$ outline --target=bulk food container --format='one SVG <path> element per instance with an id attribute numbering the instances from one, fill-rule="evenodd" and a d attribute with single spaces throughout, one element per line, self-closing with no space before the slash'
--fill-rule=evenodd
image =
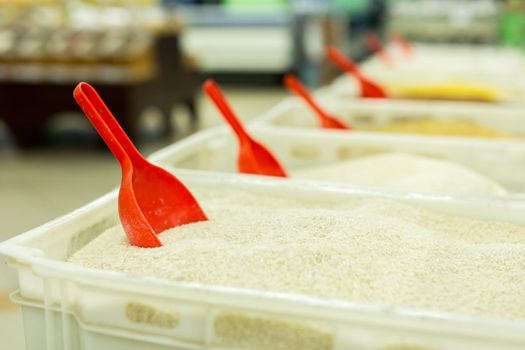
<path id="1" fill-rule="evenodd" d="M 488 142 L 479 139 L 428 137 L 358 132 L 325 132 L 314 129 L 266 128 L 260 126 L 251 128 L 252 135 L 270 149 L 289 172 L 338 162 L 354 158 L 392 152 L 407 153 L 437 159 L 447 160 L 462 165 L 483 175 L 503 185 L 515 197 L 525 192 L 525 142 L 505 141 Z M 151 155 L 152 160 L 164 166 L 176 167 L 178 173 L 197 174 L 204 172 L 223 173 L 237 173 L 238 142 L 230 130 L 225 127 L 220 127 L 201 131 L 185 139 L 163 149 Z"/>
<path id="2" fill-rule="evenodd" d="M 112 192 L 87 206 L 1 244 L 0 252 L 18 273 L 19 290 L 12 295 L 13 301 L 22 305 L 28 349 L 101 350 L 124 349 L 128 350 L 205 349 L 251 350 L 255 349 L 338 350 L 358 349 L 371 350 L 415 349 L 436 350 L 516 350 L 525 348 L 525 321 L 513 321 L 358 303 L 278 293 L 186 283 L 179 283 L 156 278 L 134 277 L 121 273 L 83 268 L 66 262 L 67 258 L 116 222 L 117 192 Z M 334 202 L 354 197 L 389 197 L 434 210 L 483 219 L 495 219 L 525 225 L 524 203 L 494 200 L 473 202 L 443 197 L 416 195 L 393 196 L 385 193 L 337 189 L 319 185 L 315 187 L 274 179 L 220 177 L 209 175 L 181 177 L 192 189 L 215 187 L 241 189 L 250 192 L 320 202 Z"/>
<path id="3" fill-rule="evenodd" d="M 392 71 L 400 69 L 428 69 L 430 74 L 436 71 L 445 73 L 450 72 L 465 72 L 481 74 L 499 74 L 507 76 L 518 73 L 515 69 L 522 69 L 525 64 L 525 59 L 523 54 L 519 50 L 511 48 L 504 48 L 497 46 L 434 44 L 429 44 L 415 43 L 411 45 L 411 56 L 407 56 L 398 45 L 391 44 L 385 45 L 386 54 L 391 57 L 393 61 L 390 67 L 381 59 L 377 55 L 373 55 L 361 63 L 361 68 L 365 71 L 372 74 L 382 71 L 388 70 Z M 475 59 L 476 64 L 472 64 Z"/>
<path id="4" fill-rule="evenodd" d="M 461 99 L 460 95 L 454 96 L 461 90 L 465 91 L 468 87 L 472 88 L 470 95 L 475 96 L 479 99 L 494 102 L 522 102 L 525 97 L 525 60 L 522 54 L 512 50 L 498 50 L 490 48 L 473 49 L 468 47 L 452 48 L 446 46 L 436 47 L 415 45 L 413 57 L 407 58 L 399 55 L 397 51 L 388 50 L 394 62 L 390 67 L 375 56 L 360 65 L 367 76 L 385 87 L 394 97 L 403 98 L 409 98 L 409 91 L 415 91 L 423 87 L 429 88 L 439 86 L 448 91 L 444 93 L 450 99 Z M 358 95 L 358 89 L 354 78 L 344 73 L 330 85 L 330 91 L 337 96 L 346 97 L 354 97 Z"/>
<path id="5" fill-rule="evenodd" d="M 327 96 L 326 90 L 320 90 L 318 96 L 318 102 L 328 113 L 350 124 L 358 131 L 372 131 L 376 128 L 399 125 L 407 122 L 427 120 L 438 121 L 460 121 L 470 123 L 519 137 L 525 137 L 525 112 L 519 105 L 511 104 L 505 105 L 465 102 L 406 100 L 354 99 L 339 99 Z M 288 98 L 253 121 L 253 125 L 268 125 L 288 128 L 313 128 L 331 133 L 340 132 L 328 129 L 320 129 L 318 120 L 312 110 L 296 98 Z M 411 136 L 415 134 L 404 134 Z"/>
<path id="6" fill-rule="evenodd" d="M 408 74 L 392 72 L 377 74 L 368 74 L 368 76 L 385 88 L 392 100 L 423 100 L 432 101 L 447 100 L 452 101 L 471 100 L 489 103 L 510 103 L 521 104 L 525 99 L 525 79 L 518 76 L 512 77 L 473 75 L 469 77 L 459 77 L 449 78 L 441 72 L 426 73 L 414 71 Z M 342 75 L 337 78 L 327 87 L 321 91 L 342 99 L 354 99 L 361 93 L 355 79 L 347 75 Z M 435 93 L 436 97 L 428 97 Z M 381 76 L 380 80 L 375 76 Z M 460 97 L 465 95 L 469 97 Z M 424 81 L 420 80 L 424 77 Z"/>

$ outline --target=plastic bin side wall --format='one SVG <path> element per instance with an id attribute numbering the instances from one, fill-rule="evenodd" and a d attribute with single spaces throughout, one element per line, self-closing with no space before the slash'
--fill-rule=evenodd
<path id="1" fill-rule="evenodd" d="M 391 152 L 403 152 L 431 158 L 447 160 L 460 164 L 489 177 L 500 183 L 513 192 L 525 192 L 525 178 L 519 174 L 525 174 L 525 143 L 497 143 L 485 144 L 481 141 L 465 142 L 454 140 L 442 140 L 398 135 L 358 134 L 346 135 L 340 132 L 329 134 L 308 130 L 283 130 L 262 126 L 253 129 L 253 135 L 270 148 L 283 163 L 286 169 L 291 171 L 333 163 L 359 157 Z M 176 147 L 167 149 L 154 157 L 159 164 L 176 168 L 203 171 L 237 173 L 236 164 L 237 144 L 231 135 L 220 130 L 209 130 L 195 138 L 186 139 L 178 143 Z M 157 160 L 161 156 L 162 160 Z"/>
<path id="2" fill-rule="evenodd" d="M 20 257 L 9 258 L 26 284 L 21 284 L 21 295 L 33 295 L 33 300 L 15 296 L 14 300 L 23 306 L 29 350 L 38 349 L 52 350 L 147 349 L 217 350 L 294 349 L 293 345 L 282 347 L 282 341 L 294 344 L 306 338 L 312 342 L 302 343 L 300 350 L 346 350 L 350 349 L 381 350 L 410 346 L 425 349 L 454 350 L 523 349 L 525 342 L 523 336 L 502 326 L 487 325 L 477 319 L 467 322 L 453 318 L 434 318 L 427 314 L 401 313 L 382 306 L 352 307 L 334 302 L 314 303 L 292 298 L 273 298 L 267 293 L 243 293 L 218 289 L 212 290 L 162 284 L 146 277 L 139 282 L 127 275 L 85 269 L 78 266 L 61 264 L 63 253 L 49 250 L 57 232 L 71 242 L 84 242 L 78 237 L 86 234 L 86 229 L 91 228 L 88 236 L 92 239 L 104 230 L 104 221 L 110 216 L 108 210 L 116 205 L 115 193 L 103 202 L 82 209 L 56 222 L 46 225 L 11 242 L 9 248 Z M 254 193 L 267 193 L 270 187 L 277 196 L 320 200 L 323 195 L 334 201 L 347 196 L 341 193 L 322 193 L 317 188 L 298 189 L 284 181 L 277 188 L 274 182 L 247 183 Z M 520 223 L 522 210 L 480 203 L 464 204 L 456 209 L 448 202 L 440 204 L 461 215 L 470 213 L 481 218 L 496 215 L 515 215 L 507 221 Z M 239 184 L 195 179 L 187 183 L 190 187 L 199 185 L 238 188 Z M 441 206 L 419 198 L 413 200 L 426 207 Z M 33 283 L 40 284 L 41 294 L 28 291 L 35 287 Z M 69 244 L 58 245 L 57 250 L 64 251 Z M 144 314 L 161 316 L 143 318 Z"/>

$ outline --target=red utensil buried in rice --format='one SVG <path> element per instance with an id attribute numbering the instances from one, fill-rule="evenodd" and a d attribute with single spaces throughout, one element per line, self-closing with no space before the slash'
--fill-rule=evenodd
<path id="1" fill-rule="evenodd" d="M 399 46 L 405 56 L 405 57 L 410 58 L 413 56 L 412 46 L 405 38 L 400 35 L 394 33 L 392 34 L 391 35 L 391 40 Z"/>
<path id="2" fill-rule="evenodd" d="M 394 66 L 394 62 L 391 56 L 387 53 L 381 40 L 378 35 L 372 32 L 367 32 L 364 36 L 364 41 L 365 45 L 369 48 L 369 50 L 373 52 L 383 61 L 386 66 L 391 68 Z"/>
<path id="3" fill-rule="evenodd" d="M 334 47 L 328 47 L 326 51 L 327 57 L 333 62 L 337 65 L 343 70 L 352 75 L 358 80 L 360 87 L 361 93 L 361 97 L 366 98 L 389 98 L 383 87 L 367 78 L 363 74 L 357 65 L 338 50 Z"/>
<path id="4" fill-rule="evenodd" d="M 131 245 L 144 248 L 150 248 L 163 246 L 156 235 L 172 227 L 207 220 L 207 217 L 194 197 L 184 184 L 169 172 L 148 162 L 139 152 L 128 137 L 93 87 L 86 83 L 79 83 L 74 91 L 74 98 L 121 165 L 122 173 L 122 178 L 118 201 L 119 217 Z"/>
<path id="5" fill-rule="evenodd" d="M 239 172 L 249 174 L 283 177 L 287 177 L 286 171 L 274 155 L 263 145 L 252 138 L 248 133 L 230 106 L 217 83 L 212 80 L 207 80 L 204 84 L 203 89 L 215 104 L 238 138 L 239 144 L 238 166 Z"/>
<path id="6" fill-rule="evenodd" d="M 313 110 L 320 120 L 322 128 L 337 129 L 342 129 L 349 130 L 352 128 L 340 120 L 339 119 L 329 115 L 328 113 L 323 110 L 308 91 L 295 76 L 289 74 L 285 76 L 284 80 L 285 84 L 289 89 L 291 91 L 304 99 Z"/>

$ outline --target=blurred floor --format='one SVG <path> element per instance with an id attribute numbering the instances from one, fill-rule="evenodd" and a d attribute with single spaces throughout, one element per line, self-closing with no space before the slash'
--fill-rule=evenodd
<path id="1" fill-rule="evenodd" d="M 6 295 L 0 294 L 0 335 L 2 339 L 2 349 L 22 350 L 25 346 L 25 342 L 22 323 L 22 314 L 21 310 L 18 306 L 11 303 L 10 302 Z"/>
<path id="2" fill-rule="evenodd" d="M 120 169 L 117 163 L 109 153 L 97 152 L 56 152 L 48 151 L 18 154 L 0 157 L 0 241 L 4 240 L 73 210 L 105 193 L 120 183 Z M 20 312 L 18 308 L 7 301 L 7 295 L 14 287 L 11 273 L 9 278 L 5 278 L 9 270 L 4 266 L 0 266 L 0 337 L 3 349 L 18 350 L 23 348 L 23 336 Z M 273 106 L 287 94 L 282 89 L 225 89 L 225 93 L 241 119 L 250 120 Z M 200 124 L 202 128 L 223 124 L 222 119 L 215 109 L 203 95 L 199 99 Z M 176 135 L 177 139 L 188 134 L 189 123 L 176 111 L 174 120 L 180 132 Z M 148 154 L 167 143 L 166 141 L 144 147 L 143 153 Z"/>

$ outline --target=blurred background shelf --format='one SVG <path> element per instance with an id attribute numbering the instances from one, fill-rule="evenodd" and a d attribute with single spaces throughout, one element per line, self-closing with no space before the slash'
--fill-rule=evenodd
<path id="1" fill-rule="evenodd" d="M 388 30 L 400 34 L 410 40 L 430 42 L 438 42 L 487 43 L 496 43 L 499 38 L 499 18 L 502 8 L 502 4 L 491 0 L 443 0 L 439 1 L 403 0 L 393 0 L 388 12 Z"/>
<path id="2" fill-rule="evenodd" d="M 163 116 L 157 119 L 158 137 L 171 137 L 176 131 L 170 112 L 180 105 L 187 109 L 193 126 L 197 124 L 199 114 L 195 102 L 200 80 L 210 76 L 230 85 L 251 85 L 280 86 L 283 73 L 296 72 L 309 84 L 327 83 L 339 72 L 324 60 L 324 46 L 333 43 L 360 59 L 368 54 L 358 37 L 363 31 L 381 26 L 379 1 L 316 1 L 312 0 L 236 1 L 60 1 L 18 1 L 0 6 L 0 94 L 6 102 L 0 114 L 18 147 L 33 147 L 45 144 L 62 144 L 60 140 L 53 142 L 59 133 L 45 133 L 46 128 L 53 126 L 56 115 L 78 111 L 70 92 L 79 80 L 95 84 L 112 103 L 114 112 L 136 141 L 140 140 L 143 111 L 154 106 Z M 36 104 L 43 106 L 37 114 L 22 102 L 30 95 Z"/>

